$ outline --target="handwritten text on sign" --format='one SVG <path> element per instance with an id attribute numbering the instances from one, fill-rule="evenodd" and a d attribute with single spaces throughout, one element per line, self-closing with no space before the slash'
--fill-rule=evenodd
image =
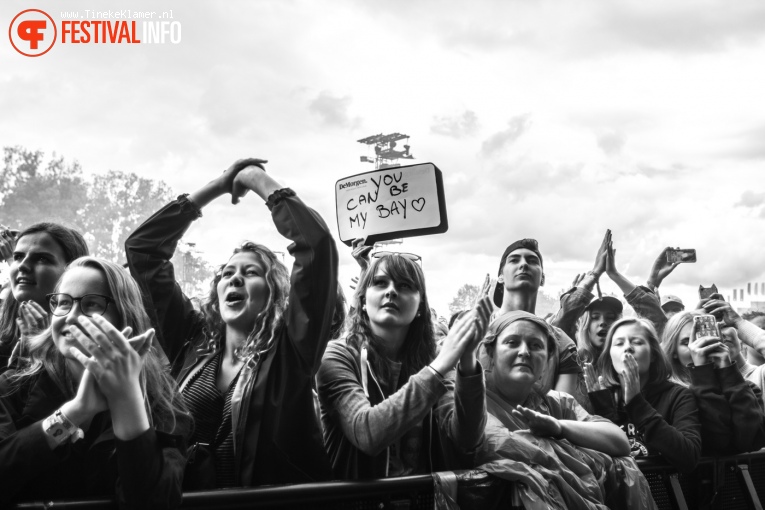
<path id="1" fill-rule="evenodd" d="M 438 193 L 434 166 L 431 163 L 406 167 L 386 169 L 359 175 L 338 181 L 336 193 L 336 202 L 338 222 L 341 240 L 348 240 L 371 235 L 434 227 L 440 224 Z"/>

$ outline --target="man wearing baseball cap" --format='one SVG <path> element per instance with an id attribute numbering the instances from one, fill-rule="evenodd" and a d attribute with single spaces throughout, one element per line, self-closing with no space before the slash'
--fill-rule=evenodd
<path id="1" fill-rule="evenodd" d="M 535 314 L 537 297 L 540 287 L 544 284 L 543 259 L 536 240 L 532 239 L 521 239 L 509 245 L 502 256 L 499 267 L 497 284 L 494 290 L 493 301 L 499 308 L 498 314 L 514 311 L 524 311 Z M 551 356 L 546 372 L 540 384 L 545 391 L 553 389 L 571 394 L 583 405 L 589 406 L 588 397 L 579 390 L 577 382 L 582 371 L 577 361 L 577 348 L 573 340 L 560 329 L 553 326 L 558 346 L 557 356 Z"/>
<path id="2" fill-rule="evenodd" d="M 682 301 L 679 297 L 672 295 L 664 295 L 661 300 L 662 302 L 661 307 L 667 317 L 670 318 L 674 315 L 685 310 L 685 307 Z"/>

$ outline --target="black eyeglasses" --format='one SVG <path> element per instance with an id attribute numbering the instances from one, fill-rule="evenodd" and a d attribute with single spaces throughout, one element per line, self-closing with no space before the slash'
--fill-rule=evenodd
<path id="1" fill-rule="evenodd" d="M 80 310 L 83 315 L 90 317 L 97 315 L 103 315 L 106 311 L 109 304 L 115 301 L 107 296 L 96 294 L 87 294 L 80 297 L 74 297 L 68 294 L 62 293 L 53 293 L 46 296 L 48 300 L 51 312 L 55 316 L 66 316 L 72 309 L 75 302 L 80 301 Z"/>
<path id="2" fill-rule="evenodd" d="M 381 258 L 387 256 L 391 256 L 396 255 L 421 264 L 422 260 L 421 256 L 412 253 L 402 252 L 380 251 L 371 254 L 371 258 Z"/>

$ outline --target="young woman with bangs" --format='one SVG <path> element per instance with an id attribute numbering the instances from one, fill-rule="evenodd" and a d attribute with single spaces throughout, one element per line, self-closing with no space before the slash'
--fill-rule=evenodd
<path id="1" fill-rule="evenodd" d="M 661 347 L 653 325 L 649 320 L 638 318 L 623 318 L 613 324 L 606 338 L 603 352 L 598 360 L 596 369 L 600 375 L 599 381 L 588 380 L 589 395 L 596 414 L 610 419 L 624 430 L 629 439 L 633 456 L 639 457 L 659 454 L 680 471 L 687 472 L 693 470 L 701 454 L 701 428 L 696 400 L 692 392 L 684 386 L 672 381 L 672 369 L 670 363 Z"/>
<path id="2" fill-rule="evenodd" d="M 765 434 L 763 430 L 763 415 L 761 393 L 755 384 L 745 380 L 740 370 L 746 364 L 735 328 L 729 327 L 721 329 L 721 336 L 697 336 L 692 318 L 702 315 L 700 311 L 684 311 L 671 316 L 662 336 L 662 348 L 671 362 L 674 379 L 691 389 L 696 397 L 702 429 L 702 440 L 703 452 L 707 455 L 732 455 L 753 451 L 765 447 Z"/>
<path id="3" fill-rule="evenodd" d="M 438 354 L 422 269 L 416 262 L 398 254 L 390 254 L 373 260 L 360 279 L 355 292 L 355 302 L 359 305 L 349 314 L 347 336 L 328 345 L 317 378 L 325 445 L 330 456 L 334 477 L 341 479 L 379 478 L 426 473 L 438 470 L 473 467 L 472 457 L 481 440 L 485 418 L 482 369 L 474 356 L 490 316 L 491 308 L 487 297 L 479 301 L 474 310 L 457 322 L 444 340 Z"/>
<path id="4" fill-rule="evenodd" d="M 0 506 L 5 507 L 10 501 L 67 498 L 115 497 L 120 508 L 174 508 L 180 504 L 187 437 L 191 429 L 191 420 L 174 382 L 166 373 L 153 343 L 154 332 L 146 315 L 138 286 L 123 268 L 113 263 L 90 257 L 75 259 L 62 276 L 55 292 L 49 295 L 49 306 L 52 313 L 51 327 L 28 341 L 28 354 L 19 360 L 18 367 L 0 375 L 0 475 L 4 489 L 0 493 Z"/>
<path id="5" fill-rule="evenodd" d="M 188 489 L 310 482 L 329 479 L 330 472 L 313 403 L 312 382 L 331 332 L 337 292 L 337 252 L 329 230 L 320 216 L 297 198 L 292 190 L 282 187 L 263 170 L 264 159 L 238 160 L 223 174 L 189 196 L 181 196 L 153 215 L 130 236 L 125 245 L 130 269 L 149 298 L 149 308 L 155 310 L 161 342 L 196 423 L 186 485 Z M 253 190 L 266 202 L 278 231 L 293 242 L 288 249 L 295 258 L 291 279 L 285 267 L 270 249 L 252 242 L 241 245 L 215 275 L 208 300 L 198 313 L 175 281 L 171 259 L 178 242 L 193 221 L 201 216 L 201 208 L 222 194 L 231 193 L 234 204 L 248 190 Z"/>

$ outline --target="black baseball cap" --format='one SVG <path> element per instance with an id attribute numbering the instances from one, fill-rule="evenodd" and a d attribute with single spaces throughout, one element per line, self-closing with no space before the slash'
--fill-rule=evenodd
<path id="1" fill-rule="evenodd" d="M 543 258 L 539 249 L 537 240 L 529 238 L 525 238 L 514 242 L 507 247 L 504 252 L 500 261 L 498 272 L 498 276 L 502 274 L 502 270 L 505 264 L 506 259 L 513 251 L 524 248 L 534 252 L 538 257 L 542 266 L 543 266 Z M 504 287 L 500 282 L 497 282 L 494 293 L 493 300 L 496 306 L 501 307 L 502 303 Z"/>

